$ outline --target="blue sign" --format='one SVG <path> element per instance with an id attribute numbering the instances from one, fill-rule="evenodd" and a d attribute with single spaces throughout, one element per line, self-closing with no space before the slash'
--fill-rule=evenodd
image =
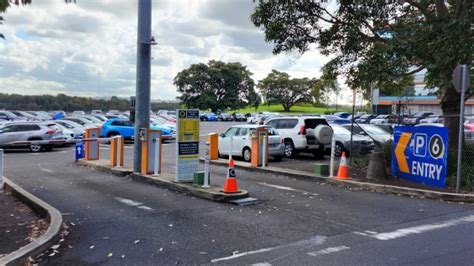
<path id="1" fill-rule="evenodd" d="M 76 143 L 75 144 L 75 160 L 78 161 L 80 159 L 84 158 L 84 142 L 78 142 Z"/>
<path id="2" fill-rule="evenodd" d="M 394 139 L 392 153 L 392 175 L 410 181 L 430 186 L 441 188 L 445 187 L 447 160 L 448 130 L 446 127 L 438 126 L 398 126 L 394 128 Z"/>

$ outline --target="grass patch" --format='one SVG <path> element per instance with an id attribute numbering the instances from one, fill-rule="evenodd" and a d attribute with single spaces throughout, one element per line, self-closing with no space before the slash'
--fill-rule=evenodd
<path id="1" fill-rule="evenodd" d="M 308 104 L 303 104 L 301 105 L 296 105 L 291 108 L 289 112 L 284 112 L 282 105 L 261 105 L 256 109 L 253 107 L 248 107 L 240 109 L 232 110 L 228 111 L 228 113 L 238 112 L 244 114 L 248 113 L 269 112 L 277 112 L 283 114 L 324 114 L 328 111 L 332 113 L 337 112 L 350 111 L 342 108 L 335 109 L 333 108 L 326 109 L 328 108 L 315 107 Z"/>

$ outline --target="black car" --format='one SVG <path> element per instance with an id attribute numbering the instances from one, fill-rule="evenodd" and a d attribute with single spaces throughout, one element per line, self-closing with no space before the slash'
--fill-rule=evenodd
<path id="1" fill-rule="evenodd" d="M 240 113 L 234 113 L 232 114 L 233 120 L 234 121 L 244 122 L 248 120 L 247 119 L 246 116 Z"/>

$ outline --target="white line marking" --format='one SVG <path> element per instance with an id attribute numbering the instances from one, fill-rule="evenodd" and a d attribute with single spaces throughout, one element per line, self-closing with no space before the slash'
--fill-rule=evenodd
<path id="1" fill-rule="evenodd" d="M 295 189 L 290 187 L 284 186 L 282 186 L 271 184 L 266 183 L 262 182 L 257 182 L 261 185 L 262 185 L 278 189 L 283 190 L 299 192 L 305 194 L 311 195 L 313 196 L 317 196 L 320 194 L 308 192 L 303 190 Z"/>
<path id="2" fill-rule="evenodd" d="M 345 250 L 350 249 L 350 247 L 344 246 L 339 246 L 337 247 L 331 247 L 321 250 L 315 252 L 311 252 L 307 253 L 308 255 L 313 256 L 317 256 L 329 254 L 334 253 Z"/>
<path id="3" fill-rule="evenodd" d="M 440 229 L 454 226 L 469 223 L 474 222 L 474 215 L 470 215 L 462 218 L 449 220 L 439 223 L 430 224 L 401 229 L 391 232 L 381 233 L 370 235 L 370 237 L 375 238 L 379 240 L 390 240 L 398 238 L 407 236 L 413 234 L 418 234 L 426 232 Z"/>
<path id="4" fill-rule="evenodd" d="M 115 198 L 115 199 L 129 206 L 136 206 L 143 205 L 143 203 L 139 202 L 129 199 L 122 198 L 118 197 Z"/>
<path id="5" fill-rule="evenodd" d="M 60 151 L 56 153 L 62 154 L 67 153 L 67 151 L 63 151 L 65 150 L 61 151 Z"/>
<path id="6" fill-rule="evenodd" d="M 153 211 L 153 209 L 147 206 L 143 205 L 142 206 L 138 206 L 138 208 L 150 211 Z"/>
<path id="7" fill-rule="evenodd" d="M 268 252 L 274 250 L 288 247 L 304 245 L 319 245 L 323 243 L 326 239 L 328 237 L 324 236 L 317 236 L 310 239 L 300 241 L 284 245 L 277 246 L 273 247 L 265 248 L 257 250 L 240 253 L 234 252 L 232 256 L 224 257 L 211 260 L 211 263 L 215 263 L 215 262 L 231 260 L 237 258 L 250 255 Z"/>
<path id="8" fill-rule="evenodd" d="M 52 174 L 53 172 L 54 171 L 44 168 L 40 168 L 40 170 L 41 170 L 48 173 Z"/>

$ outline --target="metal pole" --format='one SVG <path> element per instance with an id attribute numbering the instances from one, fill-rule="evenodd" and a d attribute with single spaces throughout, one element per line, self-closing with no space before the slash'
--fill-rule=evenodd
<path id="1" fill-rule="evenodd" d="M 230 138 L 230 145 L 229 158 L 229 162 L 232 158 L 232 154 L 233 144 L 233 135 L 231 135 Z"/>
<path id="2" fill-rule="evenodd" d="M 3 172 L 4 174 L 4 150 L 2 149 L 0 149 L 0 190 L 2 190 L 4 185 Z"/>
<path id="3" fill-rule="evenodd" d="M 209 165 L 210 159 L 210 146 L 209 148 L 210 143 L 208 142 L 206 142 L 205 157 L 205 164 L 204 179 L 203 188 L 208 188 L 210 187 L 209 183 L 210 175 Z"/>
<path id="4" fill-rule="evenodd" d="M 134 172 L 139 172 L 141 164 L 141 155 L 142 151 L 141 144 L 139 140 L 139 132 L 140 128 L 149 128 L 150 96 L 150 63 L 151 51 L 150 47 L 151 35 L 151 19 L 152 9 L 151 0 L 139 0 L 138 5 L 138 17 L 137 40 L 137 58 L 136 81 L 136 104 L 134 142 Z"/>
<path id="5" fill-rule="evenodd" d="M 121 137 L 119 134 L 117 137 L 116 135 L 117 147 L 117 163 L 116 167 L 119 168 L 121 167 L 121 160 L 122 156 L 121 149 Z"/>
<path id="6" fill-rule="evenodd" d="M 262 155 L 262 168 L 265 168 L 266 164 L 266 155 L 267 157 L 266 150 L 267 143 L 266 139 L 266 135 L 263 139 L 262 148 L 263 148 Z"/>
<path id="7" fill-rule="evenodd" d="M 465 91 L 466 87 L 465 80 L 466 79 L 465 74 L 466 73 L 463 69 L 462 73 L 461 84 L 461 99 L 460 110 L 458 143 L 457 167 L 456 189 L 456 193 L 460 193 L 461 173 L 461 169 L 462 151 L 464 127 L 464 113 Z M 466 68 L 466 65 L 463 65 L 463 68 Z"/>
<path id="8" fill-rule="evenodd" d="M 356 93 L 354 88 L 353 90 L 353 100 L 352 111 L 351 128 L 350 145 L 349 163 L 351 166 L 352 161 L 353 149 L 353 133 L 354 123 L 355 107 Z"/>
<path id="9" fill-rule="evenodd" d="M 155 141 L 155 148 L 154 165 L 154 176 L 158 176 L 159 174 L 158 172 L 160 164 L 160 152 L 161 154 L 160 147 L 160 138 L 156 138 Z"/>
<path id="10" fill-rule="evenodd" d="M 334 173 L 335 155 L 335 140 L 334 135 L 333 135 L 331 143 L 331 149 L 330 166 L 330 177 L 334 177 Z"/>

